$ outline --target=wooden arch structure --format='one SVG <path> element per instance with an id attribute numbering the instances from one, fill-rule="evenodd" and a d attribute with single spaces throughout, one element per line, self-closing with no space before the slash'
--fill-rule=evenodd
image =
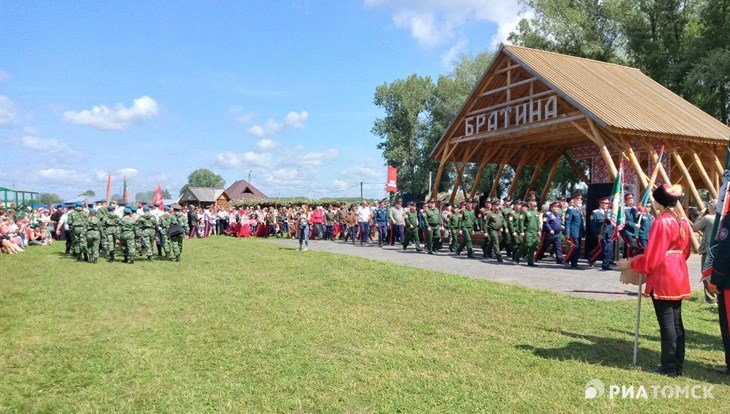
<path id="1" fill-rule="evenodd" d="M 682 185 L 695 204 L 701 206 L 703 202 L 698 190 L 705 187 L 713 197 L 717 195 L 730 134 L 730 128 L 643 74 L 639 69 L 516 46 L 502 45 L 455 120 L 434 148 L 431 156 L 439 162 L 432 196 L 436 197 L 439 183 L 447 162 L 455 163 L 457 175 L 451 198 L 452 202 L 461 185 L 465 165 L 472 162 L 479 165 L 473 189 L 461 189 L 474 197 L 484 168 L 489 164 L 498 164 L 497 175 L 489 196 L 494 195 L 504 167 L 510 164 L 518 176 L 524 166 L 536 166 L 530 186 L 537 180 L 541 166 L 551 166 L 541 200 L 545 199 L 561 157 L 565 158 L 586 184 L 615 181 L 619 160 L 624 157 L 635 174 L 637 192 L 645 189 L 660 146 L 665 145 L 665 156 L 659 177 L 661 181 Z M 576 162 L 578 158 L 585 160 L 591 167 L 588 175 Z M 516 178 L 508 190 L 508 195 L 522 197 L 515 194 Z"/>

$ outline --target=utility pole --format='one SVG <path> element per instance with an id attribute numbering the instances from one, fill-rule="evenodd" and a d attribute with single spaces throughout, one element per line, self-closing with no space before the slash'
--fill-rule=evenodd
<path id="1" fill-rule="evenodd" d="M 363 193 L 363 184 L 364 184 L 361 180 L 360 185 L 361 200 L 365 199 L 364 198 Z"/>
<path id="2" fill-rule="evenodd" d="M 248 183 L 250 184 L 251 179 L 251 175 L 252 171 L 251 169 L 248 174 Z"/>
<path id="3" fill-rule="evenodd" d="M 432 191 L 432 171 L 429 171 L 429 179 L 428 188 L 428 192 L 429 198 Z"/>

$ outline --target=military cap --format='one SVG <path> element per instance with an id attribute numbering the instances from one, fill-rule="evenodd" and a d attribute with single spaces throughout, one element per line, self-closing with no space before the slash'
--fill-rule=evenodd
<path id="1" fill-rule="evenodd" d="M 82 207 L 82 203 L 79 201 L 78 201 L 74 203 L 74 207 Z"/>
<path id="2" fill-rule="evenodd" d="M 412 206 L 416 204 L 412 201 L 409 201 L 407 204 L 407 206 Z"/>
<path id="3" fill-rule="evenodd" d="M 576 194 L 572 196 L 573 201 L 574 200 L 578 200 L 578 199 L 582 200 L 582 198 L 583 198 L 581 194 Z"/>
<path id="4" fill-rule="evenodd" d="M 160 205 L 160 203 L 154 203 L 154 205 L 153 203 L 154 207 L 159 207 Z"/>
<path id="5" fill-rule="evenodd" d="M 553 207 L 558 207 L 560 206 L 560 202 L 556 201 L 554 203 L 553 201 L 550 205 L 551 209 Z"/>
<path id="6" fill-rule="evenodd" d="M 137 212 L 138 208 L 138 207 L 133 205 L 128 208 L 133 212 Z"/>
<path id="7" fill-rule="evenodd" d="M 111 212 L 112 211 L 114 211 L 114 206 L 110 205 L 107 208 L 107 210 Z"/>
<path id="8" fill-rule="evenodd" d="M 171 205 L 169 207 L 168 205 L 168 210 L 173 211 L 174 211 L 175 208 Z"/>
<path id="9" fill-rule="evenodd" d="M 98 211 L 94 208 L 90 209 L 89 213 L 92 214 L 96 214 L 97 212 Z"/>
<path id="10" fill-rule="evenodd" d="M 179 206 L 175 206 L 172 208 L 176 211 L 180 211 L 181 209 L 181 207 Z"/>
<path id="11" fill-rule="evenodd" d="M 466 204 L 466 202 L 461 202 L 460 205 L 460 207 L 464 207 Z"/>
<path id="12" fill-rule="evenodd" d="M 573 199 L 573 197 L 569 197 L 571 196 L 567 197 L 566 198 L 566 202 L 568 202 L 568 203 L 572 201 Z"/>
<path id="13" fill-rule="evenodd" d="M 599 203 L 610 203 L 610 199 L 608 197 L 604 197 L 599 200 Z"/>
<path id="14" fill-rule="evenodd" d="M 143 211 L 147 212 L 151 210 L 150 209 L 149 206 L 145 205 L 143 208 Z"/>
<path id="15" fill-rule="evenodd" d="M 466 199 L 466 203 L 473 203 L 476 201 L 473 199 Z"/>
<path id="16" fill-rule="evenodd" d="M 124 210 L 123 211 L 125 215 L 130 215 L 131 213 L 131 209 L 129 208 L 124 208 Z"/>
<path id="17" fill-rule="evenodd" d="M 536 197 L 534 196 L 532 196 L 528 198 L 527 201 L 536 201 Z"/>
<path id="18" fill-rule="evenodd" d="M 502 201 L 507 202 L 508 202 L 512 201 L 510 197 L 508 196 L 509 197 L 504 197 L 502 200 Z"/>
<path id="19" fill-rule="evenodd" d="M 431 198 L 426 202 L 431 203 L 436 203 L 436 200 L 432 198 Z"/>
<path id="20" fill-rule="evenodd" d="M 624 199 L 625 200 L 633 199 L 634 198 L 633 194 L 627 193 L 629 194 L 625 194 Z"/>

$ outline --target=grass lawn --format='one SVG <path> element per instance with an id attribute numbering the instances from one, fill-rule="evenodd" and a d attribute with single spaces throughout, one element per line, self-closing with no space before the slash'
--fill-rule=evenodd
<path id="1" fill-rule="evenodd" d="M 218 238 L 186 242 L 182 262 L 101 263 L 92 266 L 62 256 L 63 245 L 32 248 L 18 256 L 0 256 L 0 412 L 385 412 L 663 412 L 726 412 L 730 402 L 730 384 L 710 368 L 723 360 L 716 313 L 697 298 L 685 302 L 684 311 L 688 347 L 684 378 L 671 379 L 647 372 L 659 361 L 658 328 L 650 302 L 644 301 L 639 369 L 630 367 L 636 301 L 600 302 L 316 251 L 300 252 L 261 240 Z M 587 381 L 594 379 L 617 385 L 714 385 L 714 399 L 650 399 L 583 398 Z"/>

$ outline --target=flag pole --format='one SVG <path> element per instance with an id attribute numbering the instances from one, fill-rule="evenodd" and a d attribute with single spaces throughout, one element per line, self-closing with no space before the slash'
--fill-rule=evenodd
<path id="1" fill-rule="evenodd" d="M 634 347 L 633 358 L 633 366 L 637 366 L 638 357 L 639 341 L 640 319 L 641 312 L 642 294 L 642 281 L 643 280 L 639 279 L 638 287 L 637 294 L 638 292 L 637 307 L 637 313 L 635 325 Z"/>

